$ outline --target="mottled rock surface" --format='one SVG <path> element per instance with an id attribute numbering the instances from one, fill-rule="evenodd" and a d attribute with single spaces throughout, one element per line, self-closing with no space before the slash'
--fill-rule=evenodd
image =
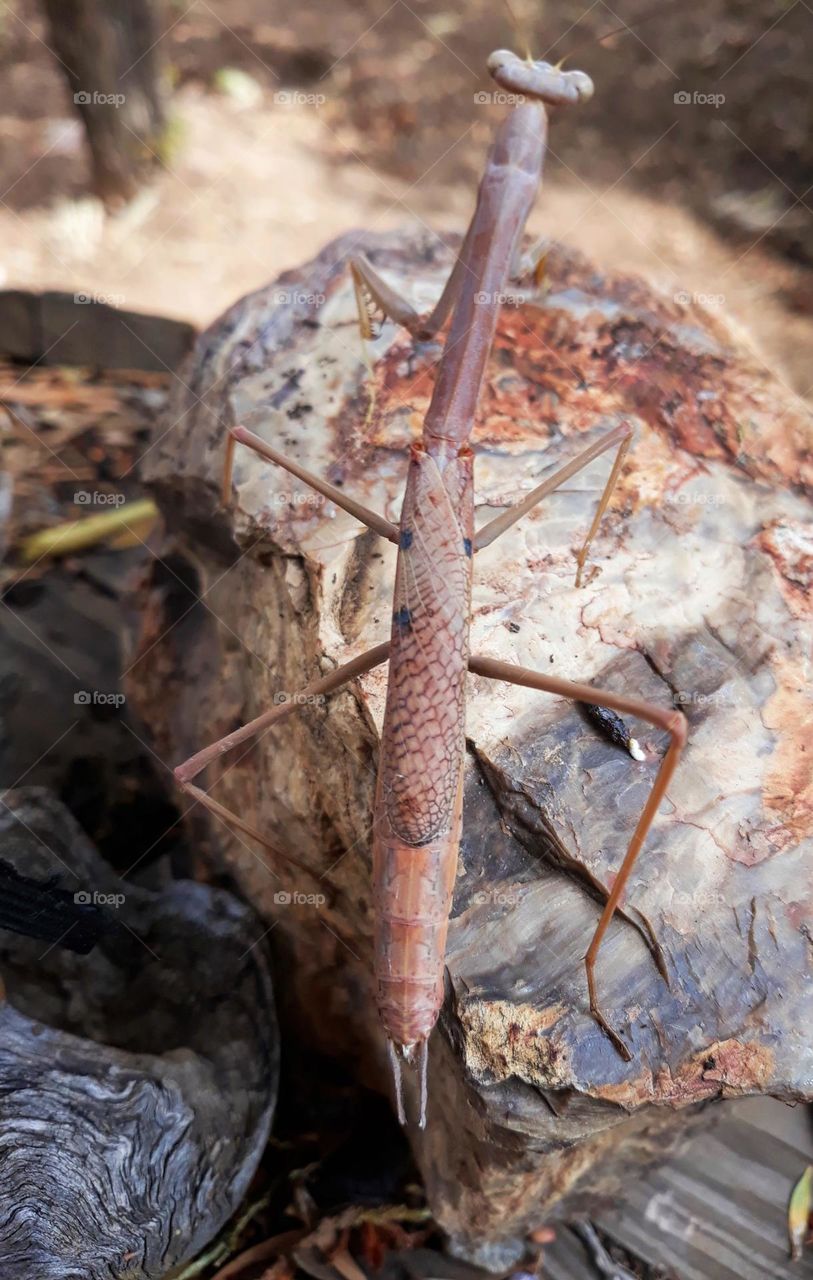
<path id="1" fill-rule="evenodd" d="M 536 484 L 543 474 L 625 417 L 634 422 L 636 437 L 580 590 L 574 589 L 574 558 L 609 466 L 600 460 L 476 558 L 472 651 L 681 706 L 691 723 L 688 750 L 599 957 L 598 980 L 605 1007 L 634 1053 L 625 1064 L 588 1016 L 582 957 L 665 745 L 664 735 L 636 723 L 647 759 L 639 765 L 600 736 L 579 709 L 539 693 L 471 678 L 463 845 L 448 952 L 448 999 L 431 1049 L 429 1127 L 415 1142 L 433 1208 L 461 1253 L 499 1264 L 525 1229 L 616 1192 L 622 1175 L 664 1151 L 695 1103 L 745 1093 L 811 1096 L 811 833 L 813 804 L 810 752 L 811 423 L 804 409 L 718 319 L 659 295 L 639 280 L 601 276 L 583 259 L 554 246 L 543 291 L 505 304 L 475 431 L 478 524 Z M 397 521 L 409 443 L 419 430 L 440 347 L 417 348 L 391 324 L 378 339 L 372 410 L 344 256 L 358 245 L 423 308 L 438 294 L 453 259 L 420 234 L 346 236 L 304 268 L 241 301 L 199 340 L 147 462 L 168 526 L 159 550 L 173 569 L 144 584 L 130 692 L 168 765 L 389 635 L 394 548 L 244 448 L 237 451 L 233 512 L 218 510 L 226 426 L 238 420 L 386 516 Z M 371 994 L 370 814 L 386 676 L 384 667 L 319 706 L 305 706 L 255 744 L 209 769 L 206 787 L 314 869 L 296 872 L 197 812 L 192 816 L 208 856 L 229 868 L 290 959 L 285 984 L 309 1035 L 371 1078 L 383 1078 L 382 1043 Z M 667 988 L 645 942 L 648 926 L 657 933 L 671 978 Z"/>

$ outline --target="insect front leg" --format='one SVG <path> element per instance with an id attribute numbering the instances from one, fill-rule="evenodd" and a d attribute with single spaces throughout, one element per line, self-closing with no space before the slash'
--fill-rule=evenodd
<path id="1" fill-rule="evenodd" d="M 680 711 L 662 709 L 648 702 L 535 672 L 512 664 L 481 657 L 471 657 L 468 670 L 478 675 L 558 695 L 582 703 L 590 703 L 608 708 L 621 714 L 636 716 L 669 733 L 670 745 L 662 761 L 642 811 L 585 957 L 586 973 L 591 1013 L 622 1057 L 629 1061 L 632 1055 L 626 1044 L 612 1027 L 601 1010 L 595 988 L 595 963 L 600 945 L 621 898 L 635 862 L 665 794 L 687 740 L 687 721 Z M 669 981 L 659 949 L 654 952 L 661 974 Z"/>

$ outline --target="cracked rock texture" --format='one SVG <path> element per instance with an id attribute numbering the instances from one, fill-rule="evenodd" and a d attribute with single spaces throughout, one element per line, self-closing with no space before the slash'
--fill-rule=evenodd
<path id="1" fill-rule="evenodd" d="M 617 1192 L 622 1178 L 665 1151 L 699 1102 L 755 1092 L 799 1100 L 811 1097 L 811 834 L 810 585 L 813 556 L 811 424 L 803 406 L 719 318 L 678 304 L 635 279 L 605 277 L 567 249 L 552 247 L 544 290 L 504 306 L 474 434 L 478 523 L 523 494 L 549 470 L 624 417 L 634 422 L 636 437 L 580 590 L 574 589 L 574 558 L 610 464 L 599 460 L 475 559 L 472 651 L 683 707 L 690 724 L 689 747 L 598 960 L 603 1005 L 634 1053 L 625 1064 L 588 1015 L 582 957 L 666 743 L 663 734 L 635 723 L 647 760 L 638 764 L 601 737 L 577 707 L 531 691 L 471 677 L 464 833 L 449 945 L 447 1002 L 431 1046 L 428 1130 L 414 1139 L 433 1207 L 461 1254 L 505 1266 L 526 1229 Z M 238 303 L 197 342 L 147 462 L 166 520 L 161 566 L 143 586 L 130 693 L 169 765 L 389 634 L 394 548 L 246 449 L 237 449 L 233 511 L 218 509 L 225 428 L 237 420 L 388 517 L 397 521 L 409 443 L 419 431 L 440 346 L 416 347 L 389 323 L 375 345 L 375 404 L 371 400 L 344 256 L 358 245 L 423 308 L 439 293 L 453 255 L 419 233 L 344 237 L 308 265 Z M 384 667 L 318 706 L 304 706 L 255 744 L 210 768 L 206 787 L 314 870 L 295 871 L 196 810 L 192 815 L 205 855 L 228 869 L 270 926 L 286 965 L 286 993 L 307 1035 L 370 1079 L 385 1079 L 371 984 L 370 814 L 386 678 Z M 664 984 L 646 942 L 649 928 L 658 936 L 671 980 Z M 278 896 L 325 894 L 323 907 Z"/>

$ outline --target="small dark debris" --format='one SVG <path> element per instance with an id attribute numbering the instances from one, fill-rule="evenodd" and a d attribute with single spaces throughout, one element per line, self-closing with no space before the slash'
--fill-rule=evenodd
<path id="1" fill-rule="evenodd" d="M 587 703 L 580 704 L 588 717 L 612 743 L 629 750 L 631 734 L 624 721 L 618 714 L 610 709 Z"/>

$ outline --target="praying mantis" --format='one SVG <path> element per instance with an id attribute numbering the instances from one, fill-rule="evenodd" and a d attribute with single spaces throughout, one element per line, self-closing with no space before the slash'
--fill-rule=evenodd
<path id="1" fill-rule="evenodd" d="M 182 789 L 232 826 L 273 849 L 265 837 L 193 782 L 209 763 L 286 717 L 301 702 L 331 693 L 388 660 L 389 672 L 373 814 L 374 950 L 378 1010 L 387 1038 L 399 1118 L 405 1124 L 401 1062 L 417 1063 L 420 1081 L 420 1127 L 425 1124 L 427 1101 L 427 1045 L 441 1008 L 447 931 L 461 835 L 467 674 L 520 685 L 641 719 L 669 733 L 670 740 L 584 959 L 590 1012 L 621 1056 L 630 1061 L 631 1051 L 604 1014 L 597 995 L 595 969 L 597 953 L 686 743 L 687 722 L 679 711 L 470 653 L 472 557 L 600 455 L 616 450 L 611 470 L 577 561 L 576 586 L 629 448 L 633 429 L 625 422 L 611 429 L 498 516 L 475 531 L 473 454 L 469 443 L 506 281 L 528 273 L 521 249 L 523 233 L 541 178 L 546 148 L 549 107 L 574 105 L 592 96 L 589 76 L 500 50 L 490 56 L 487 67 L 498 84 L 519 100 L 498 130 L 481 181 L 473 217 L 442 295 L 429 316 L 421 316 L 359 254 L 350 263 L 363 336 L 371 336 L 370 309 L 376 306 L 420 341 L 434 336 L 451 320 L 420 442 L 412 444 L 399 527 L 308 472 L 241 425 L 232 428 L 227 438 L 222 497 L 229 502 L 235 447 L 241 443 L 305 483 L 398 547 L 390 639 L 306 686 L 296 699 L 283 702 L 192 756 L 174 771 Z M 652 954 L 667 979 L 657 947 Z"/>

